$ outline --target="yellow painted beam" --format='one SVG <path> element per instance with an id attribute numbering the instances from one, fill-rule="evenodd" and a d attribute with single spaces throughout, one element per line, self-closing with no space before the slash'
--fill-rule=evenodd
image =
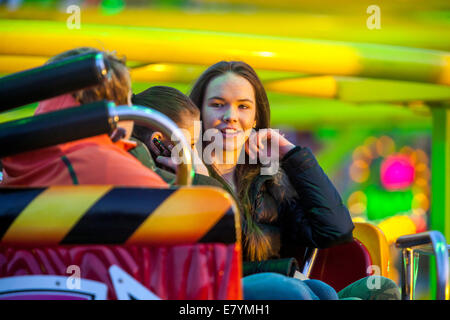
<path id="1" fill-rule="evenodd" d="M 129 60 L 150 63 L 174 63 L 208 65 L 221 60 L 244 60 L 257 69 L 287 71 L 323 75 L 340 75 L 370 77 L 450 84 L 450 53 L 389 46 L 361 44 L 251 35 L 247 34 L 169 29 L 95 25 L 84 25 L 80 30 L 69 30 L 65 23 L 49 21 L 0 20 L 0 55 L 24 55 L 51 56 L 74 47 L 91 46 L 113 51 L 126 55 Z M 28 30 L 39 30 L 39 37 L 32 33 Z"/>
<path id="2" fill-rule="evenodd" d="M 328 98 L 334 98 L 351 102 L 397 102 L 420 101 L 443 101 L 450 100 L 450 87 L 446 86 L 426 83 L 391 80 L 362 78 L 339 76 L 305 76 L 305 77 L 267 81 L 264 84 L 265 88 L 270 91 L 305 96 Z"/>
<path id="3" fill-rule="evenodd" d="M 171 64 L 157 63 L 155 64 L 150 64 L 144 67 L 134 68 L 130 70 L 131 72 L 132 81 L 147 82 L 167 82 L 190 83 L 199 77 L 202 72 L 206 69 L 206 66 L 194 65 L 179 65 Z"/>
<path id="4" fill-rule="evenodd" d="M 310 76 L 289 72 L 280 72 L 256 70 L 262 80 L 266 89 L 270 92 L 282 93 L 308 97 L 317 97 L 355 102 L 369 102 L 394 101 L 398 102 L 411 101 L 441 101 L 450 99 L 450 87 L 424 83 L 348 77 L 326 76 Z M 198 65 L 157 63 L 140 66 L 142 63 L 136 62 L 137 67 L 130 68 L 132 82 L 151 83 L 177 83 L 191 85 L 208 66 Z M 45 63 L 49 57 L 26 56 L 0 56 L 0 74 L 7 74 L 21 71 L 39 66 Z"/>
<path id="5" fill-rule="evenodd" d="M 304 5 L 304 1 L 295 1 L 289 0 L 289 10 L 260 10 L 256 9 L 214 10 L 196 5 L 195 11 L 184 8 L 163 9 L 144 7 L 135 7 L 128 5 L 122 12 L 115 14 L 102 14 L 98 7 L 81 6 L 81 25 L 88 24 L 107 24 L 130 26 L 137 26 L 230 32 L 315 39 L 376 43 L 442 50 L 450 50 L 450 43 L 441 36 L 450 32 L 450 27 L 445 19 L 432 19 L 440 8 L 429 8 L 427 13 L 422 5 L 414 10 L 410 2 L 399 5 L 405 9 L 393 12 L 388 9 L 391 2 L 385 2 L 379 5 L 381 12 L 381 29 L 372 30 L 368 28 L 366 22 L 370 15 L 366 11 L 369 5 L 374 5 L 370 0 L 365 4 L 358 1 L 350 8 L 346 5 L 336 6 L 333 1 L 329 1 L 329 5 L 318 2 L 315 9 L 299 10 L 298 5 Z M 0 19 L 30 19 L 59 21 L 64 24 L 71 15 L 62 10 L 57 10 L 53 8 L 45 8 L 25 3 L 19 10 L 11 11 L 0 7 Z"/>
<path id="6" fill-rule="evenodd" d="M 143 63 L 136 61 L 127 61 L 132 78 L 132 81 L 143 82 L 187 83 L 192 84 L 200 75 L 208 66 L 188 64 L 158 63 Z M 0 55 L 0 73 L 5 75 L 22 71 L 43 65 L 50 57 L 28 56 Z M 300 77 L 305 75 L 295 72 L 282 72 L 266 70 L 257 70 L 258 76 L 264 81 L 272 81 L 275 79 L 290 79 Z"/>
<path id="7" fill-rule="evenodd" d="M 111 50 L 116 50 L 131 60 L 153 63 L 159 63 L 164 62 L 209 65 L 221 60 L 245 60 L 255 68 L 274 70 L 294 71 L 307 73 L 358 74 L 361 70 L 356 49 L 340 43 L 327 43 L 286 38 L 279 38 L 238 34 L 149 28 L 89 25 L 84 24 L 80 30 L 69 30 L 63 22 L 40 21 L 0 20 L 0 54 L 7 55 L 26 55 L 49 56 L 80 46 L 91 46 Z M 28 31 L 39 30 L 39 37 Z"/>
<path id="8" fill-rule="evenodd" d="M 317 77 L 308 77 L 293 79 L 287 79 L 277 80 L 265 83 L 265 88 L 269 91 L 292 94 L 307 96 L 311 96 L 327 98 L 336 98 L 338 93 L 338 85 L 335 77 L 331 76 L 319 76 Z"/>

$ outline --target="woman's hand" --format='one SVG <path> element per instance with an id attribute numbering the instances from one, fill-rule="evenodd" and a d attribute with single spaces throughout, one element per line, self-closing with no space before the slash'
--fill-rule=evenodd
<path id="1" fill-rule="evenodd" d="M 278 129 L 266 128 L 268 129 L 261 129 L 257 131 L 253 131 L 250 135 L 246 143 L 245 147 L 246 151 L 249 155 L 250 159 L 256 159 L 257 155 L 261 158 L 268 158 L 273 160 L 277 160 L 281 159 L 291 150 L 296 146 L 289 141 L 281 134 L 280 134 Z M 278 157 L 278 159 L 271 159 L 275 157 Z"/>

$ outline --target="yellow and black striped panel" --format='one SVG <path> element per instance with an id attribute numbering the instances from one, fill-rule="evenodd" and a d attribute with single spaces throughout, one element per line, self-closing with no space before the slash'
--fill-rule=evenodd
<path id="1" fill-rule="evenodd" d="M 170 245 L 184 243 L 207 242 L 233 243 L 239 240 L 240 233 L 238 213 L 232 198 L 222 190 L 212 187 L 185 187 L 177 189 L 160 189 L 100 186 L 55 186 L 46 188 L 0 188 L 0 238 L 2 244 L 31 245 L 72 244 L 148 244 Z"/>

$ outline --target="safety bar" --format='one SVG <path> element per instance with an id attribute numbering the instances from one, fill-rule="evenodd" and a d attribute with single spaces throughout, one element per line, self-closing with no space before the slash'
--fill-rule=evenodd
<path id="1" fill-rule="evenodd" d="M 66 93 L 72 92 L 95 85 L 102 83 L 108 74 L 109 66 L 102 53 L 94 52 L 93 53 L 81 54 L 35 68 L 16 73 L 0 78 L 0 112 L 31 103 L 51 98 Z"/>
<path id="2" fill-rule="evenodd" d="M 317 256 L 318 250 L 318 248 L 307 247 L 305 250 L 303 261 L 303 265 L 301 266 L 300 270 L 302 274 L 309 278 L 310 275 L 315 261 Z"/>
<path id="3" fill-rule="evenodd" d="M 396 242 L 396 247 L 402 250 L 403 261 L 402 276 L 402 300 L 414 300 L 416 266 L 417 264 L 418 255 L 414 248 L 425 245 L 431 244 L 433 252 L 435 256 L 436 262 L 437 281 L 436 296 L 437 300 L 449 300 L 449 293 L 447 289 L 449 288 L 449 259 L 446 240 L 442 233 L 438 231 L 430 231 L 421 233 L 399 237 Z"/>
<path id="4" fill-rule="evenodd" d="M 115 127 L 115 123 L 110 119 L 108 105 L 114 106 L 114 103 L 105 101 L 99 101 L 97 102 L 53 112 L 46 113 L 0 124 L 0 158 L 36 149 L 42 148 L 88 137 L 112 132 Z"/>
<path id="5" fill-rule="evenodd" d="M 116 128 L 118 121 L 133 120 L 136 124 L 160 131 L 175 144 L 180 143 L 181 149 L 175 147 L 174 151 L 179 150 L 182 154 L 180 160 L 174 153 L 172 157 L 177 165 L 176 185 L 191 185 L 193 175 L 191 149 L 182 132 L 172 120 L 163 114 L 155 110 L 140 106 L 115 106 L 114 102 L 101 101 L 93 103 L 43 114 L 0 124 L 0 158 L 32 150 L 102 134 L 109 134 Z"/>

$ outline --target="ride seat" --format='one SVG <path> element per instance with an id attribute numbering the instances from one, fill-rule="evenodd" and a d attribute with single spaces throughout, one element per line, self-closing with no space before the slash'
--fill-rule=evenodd
<path id="1" fill-rule="evenodd" d="M 232 198 L 223 190 L 213 187 L 184 187 L 168 189 L 158 189 L 103 186 L 53 186 L 45 188 L 0 188 L 0 281 L 7 279 L 10 286 L 14 287 L 14 280 L 31 275 L 51 275 L 68 277 L 70 266 L 79 267 L 81 279 L 100 282 L 107 285 L 107 299 L 118 299 L 114 285 L 108 272 L 112 266 L 118 267 L 161 299 L 230 299 L 237 300 L 242 299 L 241 277 L 242 273 L 239 214 Z M 8 287 L 0 289 L 0 300 L 3 294 Z"/>
<path id="2" fill-rule="evenodd" d="M 354 222 L 355 228 L 353 232 L 354 238 L 352 242 L 325 249 L 319 249 L 315 259 L 309 277 L 323 281 L 331 286 L 337 291 L 339 291 L 348 285 L 360 279 L 370 275 L 375 274 L 388 277 L 389 263 L 389 247 L 384 234 L 378 227 L 370 223 Z"/>

